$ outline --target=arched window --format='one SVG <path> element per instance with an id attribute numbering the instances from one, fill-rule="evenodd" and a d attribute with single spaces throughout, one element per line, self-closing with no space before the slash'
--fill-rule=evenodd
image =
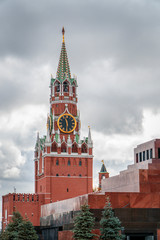
<path id="1" fill-rule="evenodd" d="M 102 175 L 101 179 L 105 179 L 105 177 L 106 176 Z"/>
<path id="2" fill-rule="evenodd" d="M 52 143 L 51 150 L 51 152 L 57 152 L 57 145 L 54 141 L 54 143 Z"/>
<path id="3" fill-rule="evenodd" d="M 61 92 L 60 91 L 60 84 L 61 83 L 57 82 L 55 84 L 55 93 Z"/>
<path id="4" fill-rule="evenodd" d="M 70 160 L 68 160 L 68 166 L 72 165 L 71 164 Z"/>
<path id="5" fill-rule="evenodd" d="M 82 154 L 83 153 L 87 153 L 87 147 L 85 143 L 83 143 L 81 149 Z"/>
<path id="6" fill-rule="evenodd" d="M 70 177 L 70 174 L 68 174 L 68 177 Z"/>
<path id="7" fill-rule="evenodd" d="M 79 164 L 79 166 L 82 166 L 82 161 L 80 159 Z"/>
<path id="8" fill-rule="evenodd" d="M 63 92 L 69 92 L 69 85 L 67 81 L 66 80 L 63 84 Z"/>
<path id="9" fill-rule="evenodd" d="M 80 175 L 79 173 L 79 177 L 82 177 L 81 173 Z"/>
<path id="10" fill-rule="evenodd" d="M 56 174 L 56 176 L 59 176 L 59 174 Z"/>
<path id="11" fill-rule="evenodd" d="M 61 152 L 66 152 L 67 150 L 66 143 L 64 141 L 61 146 Z"/>
<path id="12" fill-rule="evenodd" d="M 59 164 L 59 160 L 57 158 L 56 163 L 57 167 Z"/>
<path id="13" fill-rule="evenodd" d="M 69 192 L 69 189 L 67 187 L 67 192 Z"/>
<path id="14" fill-rule="evenodd" d="M 77 153 L 78 152 L 78 148 L 76 143 L 73 143 L 72 146 L 72 151 L 73 153 Z"/>

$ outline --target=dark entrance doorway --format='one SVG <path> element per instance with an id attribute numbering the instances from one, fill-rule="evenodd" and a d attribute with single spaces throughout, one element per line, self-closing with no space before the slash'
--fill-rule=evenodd
<path id="1" fill-rule="evenodd" d="M 145 240 L 145 236 L 130 236 L 129 240 Z"/>
<path id="2" fill-rule="evenodd" d="M 143 234 L 127 234 L 127 238 L 125 239 L 130 240 L 155 240 L 153 233 L 151 234 L 147 234 L 143 233 L 145 234 L 141 233 Z"/>

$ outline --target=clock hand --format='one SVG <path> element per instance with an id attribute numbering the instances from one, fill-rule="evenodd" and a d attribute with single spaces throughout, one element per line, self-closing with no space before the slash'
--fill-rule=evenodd
<path id="1" fill-rule="evenodd" d="M 65 117 L 66 125 L 66 131 L 68 131 L 68 122 L 66 118 Z"/>

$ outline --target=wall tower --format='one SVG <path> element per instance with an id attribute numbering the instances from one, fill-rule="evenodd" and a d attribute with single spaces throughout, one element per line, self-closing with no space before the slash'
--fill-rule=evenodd
<path id="1" fill-rule="evenodd" d="M 93 157 L 92 153 L 93 145 L 90 128 L 89 127 L 88 137 L 85 137 L 82 141 L 80 138 L 80 113 L 77 109 L 77 81 L 76 77 L 71 78 L 69 63 L 66 50 L 64 37 L 65 31 L 63 27 L 62 32 L 62 45 L 57 72 L 55 79 L 51 76 L 50 88 L 51 92 L 50 97 L 50 112 L 47 117 L 47 135 L 40 139 L 38 132 L 35 150 L 35 193 L 41 194 L 45 194 L 45 203 L 49 203 L 74 197 L 92 192 L 92 173 Z"/>
<path id="2" fill-rule="evenodd" d="M 109 178 L 109 173 L 107 171 L 103 160 L 102 159 L 102 164 L 101 169 L 99 173 L 99 190 L 101 190 L 101 183 L 102 179 Z"/>

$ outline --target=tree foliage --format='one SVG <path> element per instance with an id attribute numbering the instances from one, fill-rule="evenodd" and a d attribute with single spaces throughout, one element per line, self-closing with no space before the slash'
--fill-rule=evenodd
<path id="1" fill-rule="evenodd" d="M 10 222 L 4 232 L 1 234 L 0 239 L 3 240 L 36 240 L 38 239 L 38 235 L 37 235 L 35 230 L 32 224 L 27 218 L 24 220 L 19 212 L 15 212 L 13 213 L 12 222 Z"/>
<path id="2" fill-rule="evenodd" d="M 125 238 L 125 236 L 121 233 L 122 229 L 120 220 L 116 216 L 115 218 L 114 213 L 112 209 L 109 197 L 107 197 L 106 204 L 102 213 L 102 217 L 100 223 L 100 224 L 102 228 L 100 228 L 101 234 L 100 239 L 107 240 L 120 240 Z"/>
<path id="3" fill-rule="evenodd" d="M 74 235 L 74 239 L 80 240 L 84 239 L 83 240 L 93 239 L 96 235 L 92 233 L 92 232 L 95 222 L 94 222 L 95 220 L 92 213 L 89 210 L 89 205 L 86 204 L 81 206 L 81 210 L 77 215 L 75 218 L 74 223 L 74 227 L 73 231 Z"/>

